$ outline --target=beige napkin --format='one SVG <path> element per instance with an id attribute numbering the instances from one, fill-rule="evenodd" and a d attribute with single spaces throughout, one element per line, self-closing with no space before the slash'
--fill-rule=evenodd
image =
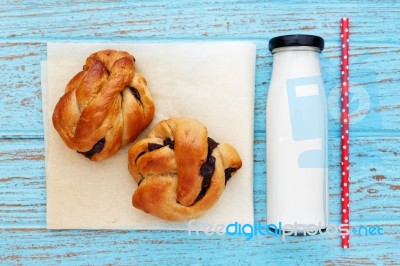
<path id="1" fill-rule="evenodd" d="M 150 128 L 163 119 L 174 117 L 192 117 L 202 122 L 207 126 L 210 136 L 220 143 L 227 142 L 236 147 L 243 161 L 243 167 L 228 183 L 224 192 L 216 205 L 193 223 L 200 230 L 209 225 L 228 224 L 235 222 L 242 223 L 253 223 L 253 138 L 255 58 L 255 45 L 248 42 L 202 42 L 192 43 L 48 43 L 48 61 L 42 65 L 42 76 L 45 129 L 47 196 L 47 228 L 52 229 L 165 229 L 187 230 L 188 222 L 167 222 L 147 214 L 132 207 L 131 200 L 132 195 L 137 186 L 127 171 L 127 150 L 132 145 L 127 145 L 111 158 L 100 162 L 92 162 L 66 147 L 52 125 L 51 118 L 55 105 L 64 92 L 65 85 L 81 69 L 88 55 L 102 49 L 114 49 L 128 51 L 136 57 L 136 69 L 146 78 L 156 106 L 156 114 L 152 124 L 138 138 L 143 138 Z"/>

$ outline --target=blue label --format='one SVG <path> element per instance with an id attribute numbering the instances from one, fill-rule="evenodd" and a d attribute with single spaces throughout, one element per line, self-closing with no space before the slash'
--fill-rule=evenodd
<path id="1" fill-rule="evenodd" d="M 318 150 L 311 150 L 305 151 L 299 155 L 298 162 L 300 168 L 326 168 L 326 144 L 327 140 L 326 117 L 326 104 L 322 80 L 321 76 L 313 76 L 311 77 L 306 77 L 290 79 L 286 83 L 290 116 L 293 140 L 298 141 L 317 139 L 322 139 L 322 147 Z"/>

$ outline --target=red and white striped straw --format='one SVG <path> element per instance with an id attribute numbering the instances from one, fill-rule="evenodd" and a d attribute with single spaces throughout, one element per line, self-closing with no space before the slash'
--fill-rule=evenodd
<path id="1" fill-rule="evenodd" d="M 342 209 L 341 207 L 342 215 L 341 223 L 345 226 L 342 227 L 349 233 L 349 218 L 350 214 L 349 203 L 349 165 L 350 167 L 349 159 L 349 118 L 349 62 L 349 18 L 341 18 L 341 48 L 342 52 L 341 61 L 341 107 L 342 105 L 341 114 L 341 126 L 342 124 L 341 133 L 342 133 L 341 140 L 341 160 L 342 180 L 341 184 L 342 192 Z M 342 236 L 342 248 L 346 249 L 349 248 L 349 234 Z"/>

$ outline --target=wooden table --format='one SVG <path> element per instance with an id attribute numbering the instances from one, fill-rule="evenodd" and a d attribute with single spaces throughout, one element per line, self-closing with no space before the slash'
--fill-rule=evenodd
<path id="1" fill-rule="evenodd" d="M 39 265 L 72 264 L 211 264 L 312 264 L 345 265 L 361 263 L 374 264 L 400 264 L 400 176 L 399 171 L 400 159 L 400 85 L 400 4 L 395 1 L 332 1 L 321 4 L 303 1 L 201 1 L 120 1 L 74 1 L 70 2 L 2 0 L 0 8 L 0 198 L 0 264 L 35 264 Z M 204 234 L 189 236 L 187 232 L 164 231 L 89 231 L 85 230 L 55 231 L 46 230 L 45 164 L 40 76 L 40 60 L 46 60 L 46 41 L 144 42 L 203 40 L 252 40 L 257 46 L 254 164 L 254 187 L 255 221 L 266 222 L 265 107 L 271 71 L 272 58 L 267 48 L 269 39 L 274 36 L 293 33 L 316 34 L 325 37 L 326 47 L 321 56 L 323 76 L 327 90 L 329 107 L 329 137 L 330 211 L 331 223 L 340 223 L 340 191 L 339 120 L 340 58 L 339 19 L 343 16 L 351 17 L 351 33 L 351 126 L 351 221 L 354 228 L 362 226 L 382 226 L 384 235 L 351 235 L 351 250 L 341 250 L 339 237 L 324 235 L 308 237 L 288 237 L 284 243 L 277 237 L 255 237 L 251 240 L 236 236 L 208 236 Z"/>

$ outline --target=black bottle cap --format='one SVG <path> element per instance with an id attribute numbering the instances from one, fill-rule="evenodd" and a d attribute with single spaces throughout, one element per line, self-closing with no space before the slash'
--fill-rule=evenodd
<path id="1" fill-rule="evenodd" d="M 272 38 L 269 42 L 269 50 L 271 51 L 276 48 L 282 47 L 295 46 L 310 46 L 318 48 L 319 48 L 321 52 L 324 48 L 324 39 L 321 37 L 313 35 L 296 34 L 292 35 L 288 35 L 280 36 Z"/>

